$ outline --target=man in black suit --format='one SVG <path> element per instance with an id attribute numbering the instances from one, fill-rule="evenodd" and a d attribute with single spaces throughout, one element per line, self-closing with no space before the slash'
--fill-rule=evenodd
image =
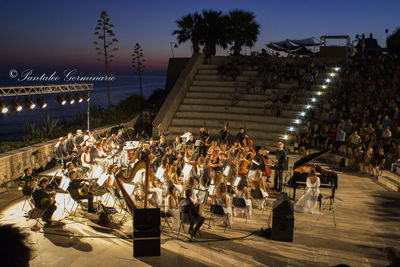
<path id="1" fill-rule="evenodd" d="M 220 131 L 219 136 L 219 142 L 222 143 L 228 144 L 229 142 L 228 137 L 229 139 L 230 134 L 228 130 L 228 126 L 226 125 L 224 125 L 223 129 Z"/>
<path id="2" fill-rule="evenodd" d="M 284 149 L 284 145 L 282 142 L 278 142 L 277 149 L 275 153 L 276 159 L 275 157 L 274 163 L 275 161 L 275 168 L 274 183 L 274 187 L 277 191 L 281 192 L 282 188 L 283 172 L 286 168 L 287 157 Z"/>
<path id="3" fill-rule="evenodd" d="M 199 148 L 199 152 L 201 156 L 205 157 L 207 152 L 207 146 L 206 146 L 209 136 L 209 132 L 205 130 L 205 127 L 203 126 L 201 126 L 199 132 L 199 137 L 201 141 L 200 147 Z"/>
<path id="4" fill-rule="evenodd" d="M 47 224 L 51 224 L 52 223 L 51 218 L 54 212 L 57 208 L 55 204 L 52 200 L 53 194 L 51 194 L 46 191 L 46 188 L 49 184 L 49 180 L 45 177 L 40 179 L 39 183 L 35 188 L 33 191 L 32 196 L 34 203 L 35 207 L 44 211 L 42 218 Z"/>
<path id="5" fill-rule="evenodd" d="M 199 215 L 199 212 L 198 207 L 196 207 L 191 198 L 192 194 L 192 190 L 188 188 L 185 192 L 185 194 L 186 198 L 182 200 L 180 204 L 181 208 L 181 212 L 188 215 L 189 216 L 190 224 L 189 232 L 191 236 L 191 241 L 192 241 L 197 232 L 200 228 L 204 222 L 205 218 Z M 194 224 L 196 224 L 195 228 L 193 229 Z"/>

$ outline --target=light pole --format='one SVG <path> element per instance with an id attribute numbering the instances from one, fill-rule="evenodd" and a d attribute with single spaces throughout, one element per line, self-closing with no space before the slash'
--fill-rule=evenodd
<path id="1" fill-rule="evenodd" d="M 172 58 L 174 58 L 174 55 L 173 48 L 177 48 L 178 46 L 179 45 L 175 42 L 170 42 L 170 46 L 172 55 Z"/>

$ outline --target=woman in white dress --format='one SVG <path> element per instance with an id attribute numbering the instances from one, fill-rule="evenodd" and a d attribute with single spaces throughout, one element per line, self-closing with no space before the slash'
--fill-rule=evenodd
<path id="1" fill-rule="evenodd" d="M 180 219 L 179 203 L 178 202 L 177 191 L 174 185 L 172 184 L 171 184 L 168 189 L 169 193 L 166 198 L 165 201 L 165 212 L 168 213 L 172 216 L 174 228 L 177 226 Z"/>
<path id="2" fill-rule="evenodd" d="M 251 216 L 252 212 L 252 203 L 251 199 L 250 192 L 247 186 L 247 182 L 246 179 L 241 179 L 241 180 L 237 187 L 236 193 L 236 197 L 244 199 L 246 206 L 245 214 L 243 215 L 247 215 Z M 237 209 L 235 207 L 234 213 L 235 211 L 235 216 L 237 215 L 236 212 Z"/>
<path id="3" fill-rule="evenodd" d="M 320 181 L 319 177 L 317 177 L 315 172 L 313 169 L 310 174 L 308 176 L 306 183 L 307 189 L 305 192 L 297 202 L 294 207 L 295 211 L 299 212 L 308 213 L 314 213 L 312 214 L 319 213 L 314 211 L 314 210 L 317 205 L 317 203 L 318 197 L 320 193 L 319 189 L 320 185 Z"/>
<path id="4" fill-rule="evenodd" d="M 222 206 L 223 209 L 225 214 L 227 214 L 228 218 L 228 226 L 231 226 L 232 222 L 232 209 L 229 195 L 227 193 L 227 188 L 226 184 L 222 182 L 222 183 L 219 184 L 216 194 L 215 204 Z"/>

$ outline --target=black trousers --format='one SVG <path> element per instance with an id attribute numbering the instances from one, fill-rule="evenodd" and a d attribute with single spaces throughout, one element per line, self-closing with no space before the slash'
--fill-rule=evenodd
<path id="1" fill-rule="evenodd" d="M 58 207 L 54 204 L 50 204 L 50 206 L 45 210 L 43 214 L 43 218 L 50 219 L 57 208 Z"/>
<path id="2" fill-rule="evenodd" d="M 274 187 L 275 187 L 277 191 L 281 192 L 282 188 L 283 172 L 283 170 L 279 168 L 277 168 L 276 170 L 275 168 L 274 183 Z"/>
<path id="3" fill-rule="evenodd" d="M 196 233 L 200 228 L 203 224 L 205 220 L 205 218 L 201 216 L 195 218 L 193 218 L 190 225 L 189 231 L 192 230 L 194 225 L 196 224 L 195 228 L 194 229 L 194 233 Z"/>
<path id="4" fill-rule="evenodd" d="M 87 199 L 88 201 L 88 208 L 89 210 L 94 209 L 93 204 L 93 194 L 91 193 L 87 193 L 89 194 L 82 196 L 78 195 L 74 195 L 72 196 L 71 194 L 71 196 L 74 200 L 78 200 Z"/>

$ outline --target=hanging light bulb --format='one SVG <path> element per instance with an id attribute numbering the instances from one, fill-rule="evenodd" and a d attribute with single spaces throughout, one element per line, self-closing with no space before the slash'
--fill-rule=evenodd
<path id="1" fill-rule="evenodd" d="M 47 107 L 47 103 L 44 101 L 43 97 L 38 97 L 36 100 L 36 104 L 41 108 L 45 108 Z"/>
<path id="2" fill-rule="evenodd" d="M 73 97 L 69 94 L 66 96 L 66 99 L 69 104 L 73 104 L 75 101 Z"/>
<path id="3" fill-rule="evenodd" d="M 65 105 L 66 103 L 66 99 L 65 101 L 64 97 L 60 94 L 56 96 L 58 97 L 56 98 L 57 102 L 61 105 Z"/>
<path id="4" fill-rule="evenodd" d="M 83 100 L 83 98 L 77 93 L 75 93 L 74 98 L 77 103 L 81 103 Z"/>
<path id="5" fill-rule="evenodd" d="M 2 100 L 0 100 L 0 105 L 1 111 L 3 114 L 8 112 L 8 108 L 4 101 Z"/>
<path id="6" fill-rule="evenodd" d="M 19 112 L 20 111 L 24 108 L 23 107 L 17 100 L 18 99 L 14 99 L 11 101 L 11 105 L 15 111 Z"/>
<path id="7" fill-rule="evenodd" d="M 86 102 L 90 101 L 90 97 L 88 93 L 82 95 L 83 100 L 88 101 Z"/>
<path id="8" fill-rule="evenodd" d="M 26 97 L 24 101 L 25 104 L 28 108 L 33 109 L 37 106 L 36 105 L 29 97 Z"/>

